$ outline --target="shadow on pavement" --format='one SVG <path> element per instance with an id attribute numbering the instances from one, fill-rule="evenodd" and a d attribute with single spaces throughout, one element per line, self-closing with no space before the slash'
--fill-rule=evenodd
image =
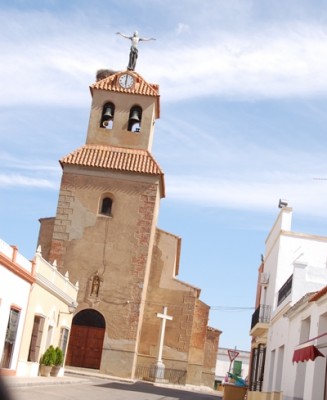
<path id="1" fill-rule="evenodd" d="M 105 387 L 113 389 L 128 391 L 144 393 L 155 394 L 171 398 L 175 398 L 181 400 L 196 400 L 194 399 L 209 400 L 215 399 L 218 400 L 222 398 L 218 396 L 205 393 L 194 392 L 180 389 L 167 388 L 160 386 L 155 386 L 151 383 L 137 382 L 133 384 L 128 384 L 113 382 L 111 383 L 97 385 L 95 386 Z"/>

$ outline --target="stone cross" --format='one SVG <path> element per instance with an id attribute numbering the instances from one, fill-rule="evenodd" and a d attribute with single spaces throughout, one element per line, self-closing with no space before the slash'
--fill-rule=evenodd
<path id="1" fill-rule="evenodd" d="M 166 323 L 167 320 L 173 320 L 173 317 L 168 315 L 167 314 L 167 307 L 163 307 L 163 313 L 157 313 L 157 317 L 162 319 L 161 331 L 160 336 L 159 346 L 158 357 L 158 362 L 162 362 L 162 357 L 164 340 Z"/>

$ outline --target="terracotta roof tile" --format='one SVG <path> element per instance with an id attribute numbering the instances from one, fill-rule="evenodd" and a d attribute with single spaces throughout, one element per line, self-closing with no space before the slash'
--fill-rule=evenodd
<path id="1" fill-rule="evenodd" d="M 163 172 L 152 156 L 148 151 L 140 149 L 132 149 L 119 147 L 98 145 L 84 145 L 60 160 L 62 166 L 66 164 L 73 165 L 77 165 L 89 167 L 94 167 L 124 171 L 157 175 L 163 175 Z"/>
<path id="2" fill-rule="evenodd" d="M 155 84 L 150 84 L 145 81 L 139 74 L 134 71 L 125 71 L 134 76 L 135 80 L 135 85 L 131 88 L 125 89 L 120 86 L 117 81 L 122 72 L 113 74 L 101 80 L 90 86 L 91 91 L 92 93 L 93 89 L 107 90 L 119 92 L 135 94 L 159 97 L 159 85 Z"/>
<path id="3" fill-rule="evenodd" d="M 160 118 L 160 104 L 159 85 L 155 84 L 151 84 L 145 81 L 139 74 L 134 71 L 121 71 L 110 75 L 103 79 L 97 81 L 97 82 L 90 86 L 92 97 L 94 90 L 106 90 L 114 92 L 134 94 L 148 96 L 152 96 L 156 98 L 156 118 Z M 118 83 L 118 79 L 122 73 L 127 73 L 133 75 L 135 79 L 135 84 L 131 88 L 127 89 L 122 88 Z"/>
<path id="4" fill-rule="evenodd" d="M 320 299 L 322 297 L 327 293 L 327 286 L 324 287 L 319 291 L 315 294 L 314 294 L 310 300 L 311 301 L 316 301 Z"/>

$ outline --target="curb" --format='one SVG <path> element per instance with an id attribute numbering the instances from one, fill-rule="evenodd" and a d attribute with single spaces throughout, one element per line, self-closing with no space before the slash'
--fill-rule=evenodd
<path id="1" fill-rule="evenodd" d="M 15 387 L 30 387 L 50 385 L 58 385 L 71 384 L 84 383 L 89 382 L 89 379 L 83 378 L 61 377 L 55 377 L 49 378 L 45 377 L 41 377 L 30 377 L 29 378 L 23 377 L 3 377 L 3 381 L 8 388 Z"/>

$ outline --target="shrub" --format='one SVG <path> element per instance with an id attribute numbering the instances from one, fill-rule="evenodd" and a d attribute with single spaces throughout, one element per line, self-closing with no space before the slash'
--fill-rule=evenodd
<path id="1" fill-rule="evenodd" d="M 54 365 L 58 366 L 62 366 L 63 364 L 64 359 L 63 350 L 62 352 L 61 348 L 57 347 L 55 349 L 55 360 Z"/>
<path id="2" fill-rule="evenodd" d="M 42 356 L 40 362 L 40 363 L 47 366 L 51 366 L 55 364 L 56 357 L 56 353 L 54 347 L 51 345 L 45 352 Z"/>

